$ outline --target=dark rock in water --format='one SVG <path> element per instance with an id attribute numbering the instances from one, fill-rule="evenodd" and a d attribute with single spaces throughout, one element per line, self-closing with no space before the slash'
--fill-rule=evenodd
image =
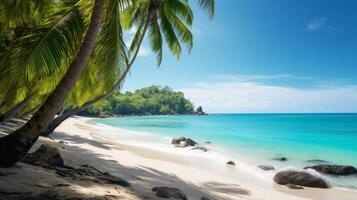
<path id="1" fill-rule="evenodd" d="M 357 175 L 357 170 L 355 167 L 351 166 L 333 165 L 317 165 L 313 166 L 309 166 L 304 168 L 307 169 L 313 169 L 321 173 L 329 174 L 334 175 L 340 175 L 344 176 L 349 175 Z"/>
<path id="2" fill-rule="evenodd" d="M 196 146 L 198 143 L 189 138 L 181 137 L 179 138 L 174 138 L 171 142 L 171 144 L 175 144 L 177 147 L 181 147 Z"/>
<path id="3" fill-rule="evenodd" d="M 154 192 L 155 192 L 157 197 L 164 198 L 172 198 L 176 199 L 187 200 L 187 198 L 186 196 L 180 189 L 171 187 L 155 187 L 151 190 Z"/>
<path id="4" fill-rule="evenodd" d="M 199 199 L 201 200 L 210 200 L 210 199 L 204 196 Z"/>
<path id="5" fill-rule="evenodd" d="M 302 186 L 318 188 L 329 188 L 328 184 L 321 178 L 320 178 L 309 173 L 308 172 L 300 171 L 286 170 L 288 171 L 282 171 L 278 173 L 274 176 L 274 180 L 277 184 L 284 185 L 290 184 Z"/>
<path id="6" fill-rule="evenodd" d="M 291 189 L 297 189 L 295 190 L 305 189 L 303 187 L 296 185 L 292 184 L 288 184 L 285 186 Z"/>
<path id="7" fill-rule="evenodd" d="M 225 164 L 235 166 L 235 162 L 233 161 L 229 161 Z"/>
<path id="8" fill-rule="evenodd" d="M 212 144 L 212 142 L 208 141 L 206 141 L 205 144 Z"/>
<path id="9" fill-rule="evenodd" d="M 49 146 L 50 145 L 44 144 L 40 146 L 35 152 L 27 154 L 22 160 L 22 162 L 29 164 L 43 164 L 48 166 L 57 167 L 62 167 L 64 166 L 64 162 L 57 148 Z"/>
<path id="10" fill-rule="evenodd" d="M 306 162 L 313 163 L 322 163 L 326 164 L 330 162 L 324 160 L 318 159 L 312 159 L 310 160 L 306 160 Z"/>
<path id="11" fill-rule="evenodd" d="M 202 106 L 198 106 L 194 113 L 194 114 L 199 115 L 208 115 L 203 111 Z"/>
<path id="12" fill-rule="evenodd" d="M 280 161 L 287 161 L 287 158 L 285 157 L 275 157 L 277 158 L 273 158 L 273 160 Z"/>
<path id="13" fill-rule="evenodd" d="M 270 165 L 258 165 L 257 167 L 265 171 L 274 170 L 276 169 L 272 166 Z"/>
<path id="14" fill-rule="evenodd" d="M 202 146 L 197 146 L 191 149 L 194 150 L 203 150 L 201 151 L 207 152 L 208 150 L 206 147 Z"/>

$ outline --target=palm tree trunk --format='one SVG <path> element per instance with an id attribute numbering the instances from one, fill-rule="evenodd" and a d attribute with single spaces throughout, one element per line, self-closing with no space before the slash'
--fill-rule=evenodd
<path id="1" fill-rule="evenodd" d="M 84 110 L 91 105 L 92 105 L 106 98 L 111 95 L 115 91 L 116 87 L 114 87 L 111 91 L 104 95 L 98 97 L 85 103 L 82 107 L 77 107 L 64 113 L 59 115 L 58 117 L 54 118 L 47 128 L 46 130 L 42 131 L 40 135 L 44 137 L 48 137 L 61 123 L 70 117 Z M 149 22 L 149 17 L 148 17 L 145 23 L 143 31 L 143 34 L 138 44 L 139 44 L 135 51 L 124 72 L 120 77 L 117 83 L 118 84 L 120 84 L 124 79 L 130 70 L 137 56 L 140 49 L 141 44 L 144 38 Z"/>
<path id="2" fill-rule="evenodd" d="M 40 131 L 48 125 L 67 97 L 69 92 L 74 86 L 88 62 L 94 47 L 97 35 L 98 34 L 104 10 L 104 0 L 95 0 L 89 26 L 77 55 L 71 64 L 68 70 L 56 88 L 46 100 L 40 108 L 28 122 L 22 127 L 16 131 L 0 139 L 0 166 L 4 167 L 8 167 L 12 166 L 26 155 L 26 152 L 31 148 L 38 138 Z"/>
<path id="3" fill-rule="evenodd" d="M 0 123 L 8 119 L 13 117 L 25 107 L 30 103 L 31 97 L 32 96 L 29 96 L 27 97 L 21 102 L 5 113 L 0 116 Z"/>
<path id="4" fill-rule="evenodd" d="M 94 99 L 87 102 L 83 105 L 80 107 L 76 107 L 68 111 L 64 112 L 60 115 L 54 118 L 50 124 L 48 126 L 46 130 L 42 131 L 40 135 L 44 137 L 48 137 L 61 123 L 70 117 L 82 111 L 88 107 L 89 106 L 107 97 L 112 93 L 110 91 L 110 93 L 100 96 Z"/>

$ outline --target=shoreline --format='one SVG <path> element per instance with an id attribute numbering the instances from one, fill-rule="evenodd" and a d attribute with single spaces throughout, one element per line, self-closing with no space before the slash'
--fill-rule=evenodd
<path id="1" fill-rule="evenodd" d="M 105 132 L 104 127 L 88 123 L 88 119 L 79 119 L 80 128 L 83 128 L 91 132 L 91 137 L 102 142 L 113 142 L 115 146 L 117 146 L 139 157 L 173 163 L 180 166 L 185 165 L 192 169 L 218 174 L 223 179 L 230 177 L 239 178 L 238 183 L 237 184 L 246 186 L 246 188 L 255 188 L 251 190 L 258 190 L 268 187 L 268 191 L 286 195 L 294 195 L 294 197 L 288 197 L 291 199 L 301 197 L 306 198 L 329 199 L 334 199 L 338 196 L 339 199 L 355 199 L 357 196 L 357 192 L 346 189 L 337 188 L 335 187 L 327 190 L 321 189 L 314 189 L 305 187 L 304 191 L 300 191 L 288 189 L 284 186 L 281 186 L 273 183 L 272 179 L 267 181 L 261 180 L 268 178 L 265 173 L 263 176 L 255 174 L 258 170 L 248 168 L 252 166 L 246 166 L 242 167 L 243 163 L 238 163 L 238 165 L 234 167 L 225 166 L 226 161 L 212 164 L 212 159 L 208 158 L 207 152 L 194 151 L 186 149 L 172 147 L 171 143 L 164 146 L 167 147 L 171 147 L 172 151 L 167 152 L 160 147 L 159 148 L 151 149 L 146 146 L 143 147 L 141 143 L 134 145 L 131 143 L 121 143 L 117 141 L 107 141 L 111 139 L 104 136 Z M 115 136 L 120 140 L 123 133 Z M 108 126 L 109 129 L 120 130 L 114 127 Z M 142 140 L 145 138 L 141 138 L 138 140 Z M 237 180 L 229 180 L 235 182 Z M 146 141 L 139 141 L 141 142 L 148 142 Z M 207 167 L 201 167 L 203 166 L 209 166 Z M 257 185 L 259 189 L 256 188 Z"/>
<path id="2" fill-rule="evenodd" d="M 158 141 L 149 135 L 131 136 L 122 130 L 110 127 L 104 127 L 87 123 L 94 118 L 74 117 L 67 120 L 51 135 L 51 139 L 41 137 L 30 151 L 34 151 L 42 144 L 50 144 L 58 149 L 66 165 L 75 167 L 85 164 L 128 181 L 131 185 L 130 189 L 113 187 L 107 184 L 102 185 L 86 179 L 79 182 L 73 181 L 65 182 L 69 185 L 65 187 L 55 186 L 63 182 L 54 172 L 50 172 L 46 169 L 20 163 L 16 167 L 4 170 L 7 174 L 15 174 L 0 178 L 0 191 L 41 193 L 48 190 L 49 185 L 59 193 L 73 195 L 69 197 L 91 196 L 115 199 L 109 196 L 119 195 L 121 199 L 139 199 L 160 200 L 151 189 L 155 187 L 172 187 L 180 189 L 188 198 L 193 200 L 205 197 L 211 200 L 294 200 L 314 199 L 323 200 L 351 200 L 357 199 L 357 192 L 336 188 L 325 189 L 305 188 L 301 190 L 293 190 L 286 187 L 272 183 L 266 176 L 260 176 L 254 168 L 236 160 L 236 166 L 229 166 L 225 164 L 227 160 L 218 161 L 216 156 L 212 159 L 211 151 L 207 152 L 173 147 L 168 142 L 170 138 L 166 138 L 167 144 L 158 145 Z M 135 140 L 137 144 L 124 141 L 129 138 Z M 115 141 L 109 134 L 115 134 Z M 152 148 L 147 143 L 157 145 Z"/>

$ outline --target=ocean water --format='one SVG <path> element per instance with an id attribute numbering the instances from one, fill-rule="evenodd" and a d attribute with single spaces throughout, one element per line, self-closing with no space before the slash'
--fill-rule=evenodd
<path id="1" fill-rule="evenodd" d="M 138 132 L 142 132 L 152 134 L 157 136 L 174 138 L 182 136 L 189 137 L 213 150 L 245 162 L 253 166 L 261 164 L 271 164 L 279 170 L 287 167 L 302 168 L 310 165 L 326 163 L 357 166 L 357 114 L 211 114 L 206 116 L 163 116 L 129 117 L 101 119 L 96 119 L 93 123 L 107 125 Z M 342 177 L 324 176 L 331 182 L 337 186 L 357 189 L 357 176 Z M 286 157 L 288 160 L 284 162 L 273 160 L 277 157 Z M 213 144 L 203 144 L 208 140 Z"/>

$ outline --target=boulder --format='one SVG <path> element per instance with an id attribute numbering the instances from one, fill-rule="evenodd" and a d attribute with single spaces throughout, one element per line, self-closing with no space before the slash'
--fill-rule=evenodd
<path id="1" fill-rule="evenodd" d="M 304 168 L 307 169 L 313 169 L 321 173 L 335 175 L 340 175 L 344 176 L 349 175 L 357 175 L 357 170 L 356 168 L 352 166 L 334 165 L 316 165 L 314 166 L 309 166 Z"/>
<path id="2" fill-rule="evenodd" d="M 291 189 L 297 189 L 295 190 L 305 189 L 303 187 L 296 185 L 292 184 L 288 184 L 285 186 Z"/>
<path id="3" fill-rule="evenodd" d="M 50 145 L 44 144 L 40 146 L 35 152 L 27 154 L 22 160 L 22 162 L 29 164 L 40 164 L 53 167 L 62 167 L 64 166 L 64 162 L 57 148 L 49 146 Z"/>
<path id="4" fill-rule="evenodd" d="M 287 158 L 285 157 L 275 157 L 277 158 L 273 158 L 273 160 L 280 161 L 287 161 Z"/>
<path id="5" fill-rule="evenodd" d="M 176 138 L 172 139 L 171 144 L 175 144 L 177 147 L 181 147 L 196 146 L 198 143 L 189 138 L 181 137 L 180 138 Z"/>
<path id="6" fill-rule="evenodd" d="M 157 197 L 162 198 L 171 198 L 176 199 L 187 200 L 187 198 L 186 196 L 180 189 L 171 187 L 155 187 L 151 190 L 154 192 L 155 192 Z"/>
<path id="7" fill-rule="evenodd" d="M 302 186 L 318 188 L 329 188 L 328 184 L 321 178 L 304 171 L 298 171 L 288 170 L 286 171 L 282 171 L 278 173 L 274 176 L 274 180 L 277 184 L 284 185 L 290 184 Z"/>
<path id="8" fill-rule="evenodd" d="M 258 165 L 257 167 L 265 171 L 275 170 L 275 168 L 273 166 L 269 165 Z"/>
<path id="9" fill-rule="evenodd" d="M 225 164 L 235 166 L 235 162 L 233 161 L 229 161 Z"/>

